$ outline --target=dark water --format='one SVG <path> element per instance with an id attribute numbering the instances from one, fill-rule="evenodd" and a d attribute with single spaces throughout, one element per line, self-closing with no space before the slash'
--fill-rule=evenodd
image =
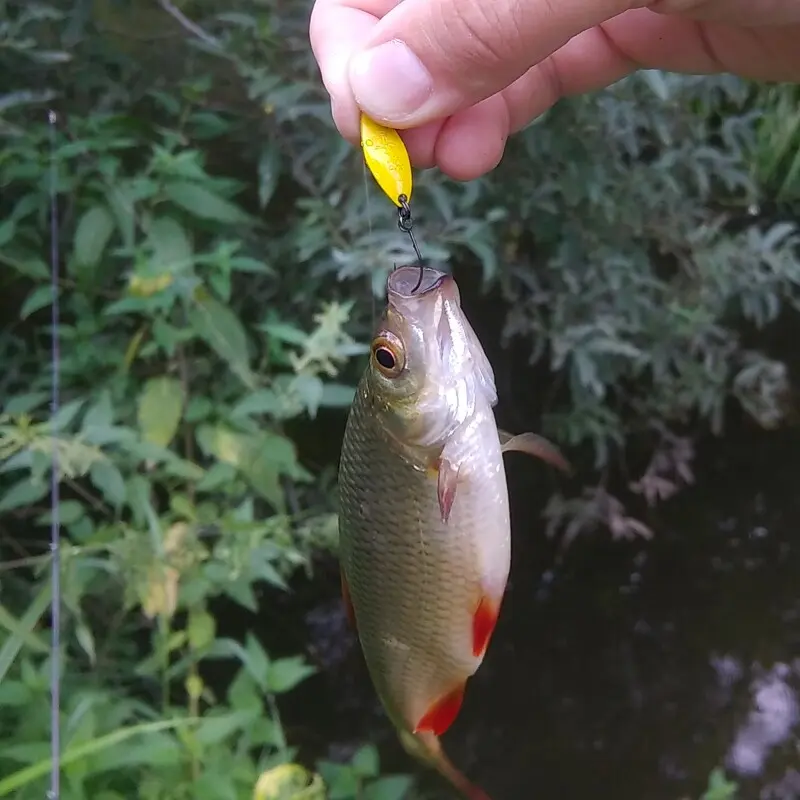
<path id="1" fill-rule="evenodd" d="M 512 504 L 513 548 L 511 576 L 498 627 L 483 665 L 470 683 L 462 713 L 443 741 L 451 759 L 496 800 L 543 798 L 550 800 L 679 800 L 701 796 L 711 770 L 720 765 L 740 784 L 739 798 L 765 800 L 800 798 L 800 575 L 800 437 L 796 432 L 760 433 L 738 423 L 719 441 L 702 444 L 695 467 L 698 481 L 647 520 L 656 533 L 652 540 L 613 541 L 607 531 L 581 537 L 563 554 L 544 534 L 540 513 L 552 486 L 546 469 L 521 457 L 506 460 Z M 284 599 L 274 611 L 321 667 L 321 673 L 287 699 L 286 714 L 292 741 L 302 744 L 304 757 L 344 758 L 365 740 L 378 743 L 386 769 L 409 771 L 417 767 L 403 753 L 375 698 L 357 643 L 344 620 L 339 597 L 338 566 L 332 561 L 318 565 L 313 582 L 297 584 L 292 600 Z M 434 775 L 420 773 L 431 798 L 454 796 Z M 342 420 L 333 420 L 328 428 L 332 447 L 338 447 Z M 477 327 L 480 336 L 496 341 L 496 329 Z M 502 370 L 525 368 L 498 355 Z M 507 376 L 497 376 L 501 394 Z"/>

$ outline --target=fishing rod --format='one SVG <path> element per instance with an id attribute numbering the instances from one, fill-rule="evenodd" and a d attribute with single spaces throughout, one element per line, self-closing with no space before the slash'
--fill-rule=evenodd
<path id="1" fill-rule="evenodd" d="M 50 788 L 47 794 L 48 800 L 60 800 L 61 745 L 60 716 L 61 694 L 60 655 L 61 647 L 60 500 L 58 434 L 54 427 L 51 431 L 52 443 L 51 488 L 51 533 L 50 542 L 51 564 L 51 763 Z M 58 117 L 53 109 L 48 114 L 50 175 L 49 188 L 50 210 L 50 255 L 52 299 L 51 312 L 51 358 L 52 368 L 51 391 L 51 422 L 58 412 L 60 403 L 60 344 L 59 333 L 60 315 L 58 283 L 59 271 L 58 177 L 56 155 L 56 136 Z"/>
<path id="2" fill-rule="evenodd" d="M 410 202 L 413 183 L 411 165 L 407 150 L 397 131 L 379 124 L 362 113 L 360 129 L 361 144 L 366 164 L 381 189 L 398 208 L 398 228 L 409 236 L 413 248 L 419 265 L 419 274 L 417 282 L 411 293 L 415 293 L 421 285 L 424 273 L 423 259 L 413 231 L 413 221 Z"/>

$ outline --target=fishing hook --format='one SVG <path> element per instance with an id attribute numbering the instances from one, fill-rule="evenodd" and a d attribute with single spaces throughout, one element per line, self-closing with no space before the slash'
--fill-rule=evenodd
<path id="1" fill-rule="evenodd" d="M 418 247 L 413 231 L 413 222 L 409 202 L 406 194 L 401 194 L 398 198 L 399 207 L 398 212 L 398 227 L 409 236 L 416 256 L 419 264 L 419 274 L 417 283 L 410 293 L 415 294 L 421 286 L 424 274 L 424 266 L 422 256 Z"/>

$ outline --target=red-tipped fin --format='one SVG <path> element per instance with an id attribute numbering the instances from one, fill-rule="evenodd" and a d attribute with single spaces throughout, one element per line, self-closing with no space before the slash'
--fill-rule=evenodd
<path id="1" fill-rule="evenodd" d="M 439 503 L 442 521 L 446 523 L 449 519 L 453 504 L 455 499 L 459 473 L 459 466 L 455 465 L 445 457 L 440 457 L 438 464 L 438 476 L 437 487 Z"/>
<path id="2" fill-rule="evenodd" d="M 445 754 L 437 737 L 432 734 L 419 734 L 412 736 L 401 732 L 401 741 L 408 752 L 422 761 L 430 764 L 460 792 L 468 800 L 491 800 L 488 794 L 478 786 L 470 782 L 452 763 Z"/>
<path id="3" fill-rule="evenodd" d="M 343 568 L 340 567 L 341 589 L 342 597 L 345 608 L 345 612 L 350 623 L 356 629 L 356 619 L 349 588 Z"/>
<path id="4" fill-rule="evenodd" d="M 540 459 L 568 474 L 572 474 L 572 467 L 556 446 L 543 437 L 537 435 L 530 432 L 516 435 L 512 435 L 505 431 L 498 430 L 502 452 L 519 451 Z"/>
<path id="5" fill-rule="evenodd" d="M 457 717 L 462 705 L 466 686 L 466 681 L 436 701 L 423 716 L 412 733 L 432 733 L 437 736 L 441 735 L 450 727 Z"/>
<path id="6" fill-rule="evenodd" d="M 500 604 L 488 596 L 482 595 L 473 617 L 473 656 L 482 658 L 485 654 L 498 619 L 500 610 Z"/>

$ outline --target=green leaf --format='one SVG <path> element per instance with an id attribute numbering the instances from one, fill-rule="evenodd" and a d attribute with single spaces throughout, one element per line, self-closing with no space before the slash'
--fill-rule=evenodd
<path id="1" fill-rule="evenodd" d="M 139 398 L 137 416 L 139 427 L 145 440 L 165 448 L 176 434 L 180 423 L 184 399 L 183 389 L 179 380 L 166 376 L 150 379 L 146 384 Z"/>
<path id="2" fill-rule="evenodd" d="M 262 260 L 242 256 L 238 256 L 231 259 L 230 264 L 231 268 L 238 271 L 251 273 L 270 274 L 274 274 L 274 270 L 266 263 Z"/>
<path id="3" fill-rule="evenodd" d="M 168 184 L 165 188 L 165 193 L 170 200 L 193 215 L 200 218 L 214 221 L 223 224 L 247 224 L 251 222 L 251 218 L 235 205 L 215 194 L 200 184 L 188 181 L 176 181 Z"/>
<path id="4" fill-rule="evenodd" d="M 196 485 L 197 491 L 208 492 L 220 489 L 225 485 L 229 489 L 237 477 L 236 469 L 229 464 L 223 463 L 217 463 L 210 468 L 203 477 Z"/>
<path id="5" fill-rule="evenodd" d="M 205 420 L 213 414 L 215 407 L 209 399 L 195 393 L 190 399 L 184 414 L 184 418 L 189 422 L 195 423 Z"/>
<path id="6" fill-rule="evenodd" d="M 68 428 L 85 404 L 85 398 L 74 400 L 61 406 L 57 413 L 51 416 L 49 421 L 49 425 L 51 432 L 62 432 Z"/>
<path id="7" fill-rule="evenodd" d="M 12 637 L 16 637 L 21 640 L 21 644 L 36 653 L 45 655 L 49 653 L 49 646 L 42 641 L 27 625 L 24 620 L 18 620 L 0 603 L 0 627 L 4 628 Z M 0 683 L 4 680 L 0 676 Z"/>
<path id="8" fill-rule="evenodd" d="M 197 440 L 203 451 L 236 468 L 261 495 L 278 511 L 283 511 L 284 497 L 279 478 L 283 475 L 299 479 L 303 476 L 298 464 L 296 450 L 292 441 L 278 434 L 267 432 L 252 434 L 239 433 L 222 426 L 205 425 L 197 429 Z"/>
<path id="9" fill-rule="evenodd" d="M 361 777 L 366 778 L 371 778 L 376 776 L 379 771 L 379 759 L 377 750 L 374 745 L 368 744 L 361 747 L 354 755 L 352 759 L 352 766 Z"/>
<path id="10" fill-rule="evenodd" d="M 157 272 L 175 272 L 184 271 L 192 266 L 193 258 L 193 251 L 191 243 L 184 228 L 176 221 L 169 217 L 161 217 L 153 220 L 148 230 L 148 238 L 153 248 L 154 258 L 157 262 Z"/>
<path id="11" fill-rule="evenodd" d="M 39 391 L 16 395 L 8 399 L 3 409 L 6 414 L 12 415 L 25 414 L 37 408 L 50 399 L 50 392 Z"/>
<path id="12" fill-rule="evenodd" d="M 0 684 L 0 706 L 6 709 L 21 708 L 30 704 L 33 693 L 30 688 L 21 681 L 17 681 L 6 677 Z M 48 648 L 43 644 L 41 653 L 48 653 Z"/>
<path id="13" fill-rule="evenodd" d="M 50 278 L 50 273 L 47 264 L 39 258 L 31 257 L 20 259 L 15 258 L 3 253 L 2 264 L 12 269 L 29 278 L 39 280 L 46 280 Z"/>
<path id="14" fill-rule="evenodd" d="M 258 603 L 252 585 L 248 583 L 239 581 L 240 582 L 229 582 L 225 588 L 225 594 L 231 599 L 254 614 L 258 613 Z"/>
<path id="15" fill-rule="evenodd" d="M 244 658 L 243 662 L 250 675 L 254 680 L 262 689 L 266 689 L 267 683 L 267 677 L 270 670 L 270 660 L 265 650 L 257 638 L 248 632 L 246 639 L 246 644 L 243 651 Z"/>
<path id="16" fill-rule="evenodd" d="M 114 419 L 113 407 L 110 393 L 106 388 L 100 392 L 97 400 L 85 413 L 82 424 L 82 431 L 85 433 L 93 428 L 106 428 L 112 426 Z"/>
<path id="17" fill-rule="evenodd" d="M 93 267 L 98 264 L 113 232 L 115 226 L 114 218 L 105 205 L 90 208 L 81 216 L 75 231 L 73 252 L 77 267 Z"/>
<path id="18" fill-rule="evenodd" d="M 258 164 L 258 183 L 259 207 L 263 210 L 267 205 L 271 199 L 275 191 L 280 175 L 281 164 L 280 163 L 280 151 L 278 147 L 271 144 L 263 148 Z"/>
<path id="19" fill-rule="evenodd" d="M 267 689 L 277 694 L 288 692 L 301 682 L 316 672 L 314 668 L 306 663 L 304 659 L 298 656 L 278 659 L 270 663 L 267 678 Z"/>
<path id="20" fill-rule="evenodd" d="M 14 661 L 49 605 L 52 594 L 49 580 L 40 590 L 29 606 L 12 633 L 4 642 L 0 650 L 0 683 L 2 683 Z"/>
<path id="21" fill-rule="evenodd" d="M 96 654 L 95 639 L 91 630 L 83 620 L 79 620 L 76 625 L 75 634 L 78 643 L 89 659 L 93 666 L 96 662 Z"/>
<path id="22" fill-rule="evenodd" d="M 142 193 L 134 181 L 118 181 L 111 186 L 106 194 L 106 199 L 115 217 L 116 225 L 125 247 L 130 248 L 134 246 L 136 235 L 136 203 L 141 197 Z"/>
<path id="23" fill-rule="evenodd" d="M 728 780 L 723 770 L 719 768 L 715 768 L 709 776 L 708 787 L 700 800 L 731 800 L 735 797 L 738 790 L 738 784 Z"/>
<path id="24" fill-rule="evenodd" d="M 190 616 L 187 630 L 189 642 L 192 648 L 196 650 L 201 650 L 210 644 L 214 639 L 216 632 L 216 625 L 214 617 L 207 612 L 203 611 L 193 611 Z"/>
<path id="25" fill-rule="evenodd" d="M 95 487 L 112 507 L 119 509 L 125 500 L 126 496 L 126 488 L 124 479 L 119 469 L 110 461 L 97 461 L 90 468 L 89 477 Z"/>
<path id="26" fill-rule="evenodd" d="M 269 389 L 261 389 L 247 395 L 232 409 L 230 413 L 232 419 L 243 417 L 255 414 L 264 414 L 273 415 L 279 412 L 281 406 L 281 402 L 273 391 Z"/>
<path id="27" fill-rule="evenodd" d="M 328 800 L 351 800 L 358 797 L 362 791 L 361 783 L 355 771 L 349 766 L 321 760 L 317 763 L 317 767 L 326 785 Z"/>
<path id="28" fill-rule="evenodd" d="M 286 343 L 301 346 L 305 345 L 308 340 L 309 336 L 306 332 L 292 325 L 282 322 L 268 322 L 256 327 L 266 332 L 269 336 Z"/>
<path id="29" fill-rule="evenodd" d="M 311 418 L 315 418 L 323 395 L 324 389 L 322 380 L 315 375 L 301 374 L 296 376 L 292 383 L 292 388 L 296 393 Z"/>
<path id="30" fill-rule="evenodd" d="M 71 500 L 62 500 L 58 505 L 58 514 L 59 522 L 64 525 L 71 525 L 79 521 L 84 515 L 84 507 L 79 501 Z M 53 521 L 54 515 L 52 509 L 37 517 L 37 523 L 44 525 L 48 525 Z"/>
<path id="31" fill-rule="evenodd" d="M 53 302 L 54 294 L 52 285 L 49 283 L 38 287 L 31 292 L 23 303 L 19 313 L 20 319 L 24 320 L 37 311 L 49 305 Z"/>
<path id="32" fill-rule="evenodd" d="M 33 505 L 42 499 L 48 493 L 49 487 L 46 483 L 33 482 L 30 478 L 26 478 L 12 486 L 0 499 L 0 512 L 7 512 L 25 506 Z"/>
<path id="33" fill-rule="evenodd" d="M 259 707 L 238 711 L 219 716 L 204 717 L 194 734 L 194 738 L 200 743 L 206 746 L 218 744 L 228 737 L 235 733 L 240 733 L 247 728 L 248 724 L 256 719 L 260 713 Z"/>
<path id="34" fill-rule="evenodd" d="M 132 741 L 121 743 L 107 749 L 97 769 L 109 773 L 121 773 L 127 768 L 136 767 L 155 771 L 159 767 L 178 767 L 182 762 L 183 749 L 175 737 L 164 732 L 156 732 Z"/>
<path id="35" fill-rule="evenodd" d="M 402 800 L 408 796 L 413 784 L 413 780 L 410 776 L 397 775 L 395 776 L 386 776 L 372 782 L 364 788 L 363 795 L 364 800 Z"/>
<path id="36" fill-rule="evenodd" d="M 249 389 L 256 388 L 256 380 L 250 368 L 247 338 L 245 330 L 239 319 L 233 311 L 203 290 L 199 290 L 188 314 L 190 323 L 196 332 L 219 356 L 225 360 L 231 369 Z"/>
<path id="37" fill-rule="evenodd" d="M 91 757 L 140 735 L 145 736 L 185 726 L 197 721 L 191 718 L 183 718 L 144 723 L 118 729 L 108 734 L 68 748 L 61 755 L 60 762 L 62 767 L 66 767 L 85 758 Z M 52 765 L 51 759 L 47 758 L 14 773 L 0 780 L 0 797 L 5 797 L 22 788 L 39 780 L 50 772 Z"/>
<path id="38" fill-rule="evenodd" d="M 16 233 L 16 222 L 12 219 L 6 219 L 0 226 L 0 247 L 7 245 L 14 237 Z"/>
<path id="39" fill-rule="evenodd" d="M 323 389 L 319 404 L 323 407 L 340 408 L 350 407 L 353 401 L 355 394 L 355 387 L 336 383 L 325 383 Z"/>

